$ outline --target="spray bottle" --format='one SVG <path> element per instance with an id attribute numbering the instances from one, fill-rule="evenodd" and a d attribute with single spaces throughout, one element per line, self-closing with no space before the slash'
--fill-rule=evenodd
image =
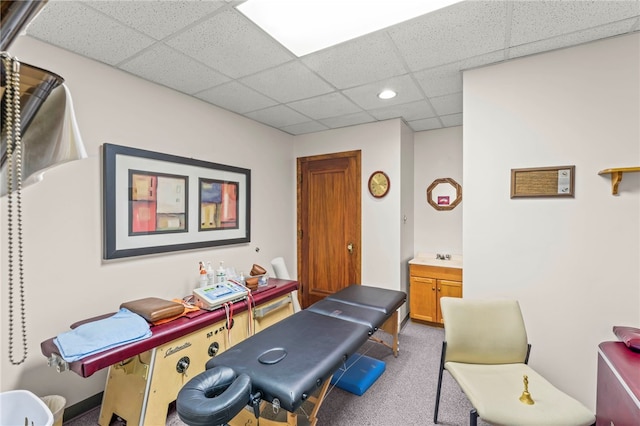
<path id="1" fill-rule="evenodd" d="M 199 279 L 198 284 L 199 282 L 199 287 L 203 287 L 207 286 L 208 281 L 207 280 L 207 272 L 204 265 L 204 262 L 199 262 Z"/>
<path id="2" fill-rule="evenodd" d="M 217 271 L 216 276 L 217 283 L 219 283 L 220 284 L 225 282 L 226 280 L 226 273 L 223 264 L 225 262 L 221 261 L 220 260 L 220 265 Z"/>
<path id="3" fill-rule="evenodd" d="M 207 286 L 214 286 L 215 284 L 215 273 L 211 264 L 211 262 L 207 262 L 206 276 L 207 278 Z"/>

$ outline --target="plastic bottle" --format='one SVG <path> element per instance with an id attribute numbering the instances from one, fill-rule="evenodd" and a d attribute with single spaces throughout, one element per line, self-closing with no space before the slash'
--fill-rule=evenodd
<path id="1" fill-rule="evenodd" d="M 214 286 L 215 284 L 215 273 L 211 264 L 211 262 L 207 262 L 206 274 L 207 280 L 207 286 Z"/>
<path id="2" fill-rule="evenodd" d="M 207 285 L 207 280 L 206 271 L 205 267 L 204 262 L 200 261 L 199 266 L 198 287 L 203 287 Z"/>
<path id="3" fill-rule="evenodd" d="M 220 261 L 220 265 L 217 271 L 216 275 L 216 279 L 217 283 L 224 283 L 226 280 L 226 272 L 223 265 L 224 261 Z"/>

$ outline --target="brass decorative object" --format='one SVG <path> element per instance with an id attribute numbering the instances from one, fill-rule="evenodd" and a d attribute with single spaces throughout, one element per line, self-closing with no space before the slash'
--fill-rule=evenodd
<path id="1" fill-rule="evenodd" d="M 532 399 L 530 394 L 528 390 L 528 376 L 523 374 L 524 390 L 522 394 L 519 399 L 522 403 L 529 405 L 531 405 L 535 404 L 534 400 Z"/>

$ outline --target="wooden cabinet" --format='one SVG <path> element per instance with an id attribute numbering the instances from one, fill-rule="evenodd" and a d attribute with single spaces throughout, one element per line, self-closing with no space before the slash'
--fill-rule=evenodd
<path id="1" fill-rule="evenodd" d="M 440 297 L 462 297 L 462 269 L 418 264 L 410 264 L 409 311 L 410 317 L 413 319 L 442 324 L 443 323 L 440 310 Z"/>

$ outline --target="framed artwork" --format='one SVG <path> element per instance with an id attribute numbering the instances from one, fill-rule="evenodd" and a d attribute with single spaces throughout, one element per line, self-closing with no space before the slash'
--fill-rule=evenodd
<path id="1" fill-rule="evenodd" d="M 103 170 L 103 217 L 104 259 L 112 259 L 142 255 L 250 242 L 250 170 L 237 167 L 111 144 L 102 144 Z"/>
<path id="2" fill-rule="evenodd" d="M 570 165 L 566 166 L 542 167 L 511 169 L 511 187 L 510 198 L 527 197 L 574 197 L 575 177 L 575 165 Z"/>

